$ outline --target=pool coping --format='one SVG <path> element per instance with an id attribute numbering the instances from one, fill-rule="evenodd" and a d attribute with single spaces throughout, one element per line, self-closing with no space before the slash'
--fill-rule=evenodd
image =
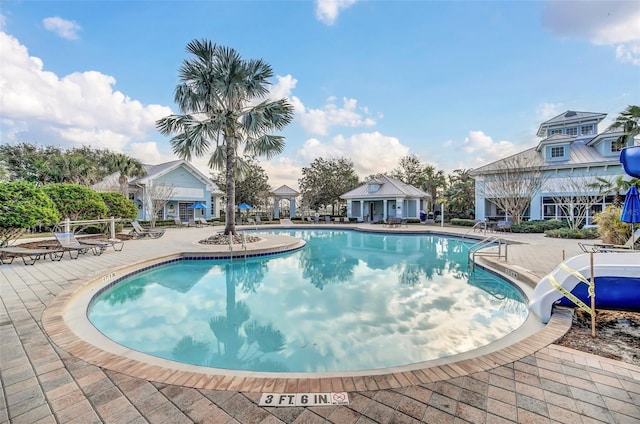
<path id="1" fill-rule="evenodd" d="M 200 389 L 227 390 L 249 392 L 284 392 L 288 393 L 373 390 L 402 387 L 445 380 L 487 370 L 519 360 L 546 347 L 564 335 L 571 326 L 572 314 L 570 310 L 556 309 L 549 323 L 535 333 L 498 350 L 462 359 L 456 359 L 459 355 L 405 366 L 351 373 L 264 373 L 228 370 L 194 366 L 154 357 L 121 346 L 103 336 L 110 344 L 107 351 L 85 340 L 89 331 L 86 310 L 79 311 L 75 302 L 85 301 L 118 277 L 147 266 L 153 266 L 168 260 L 188 256 L 217 256 L 216 254 L 200 252 L 183 252 L 179 254 L 170 254 L 140 263 L 129 264 L 107 274 L 92 277 L 59 294 L 45 309 L 42 316 L 43 327 L 53 342 L 68 353 L 94 365 L 131 376 L 159 383 L 178 385 Z M 514 279 L 512 274 L 506 274 L 491 261 L 483 261 L 482 265 L 509 280 Z M 278 245 L 274 254 L 285 252 L 287 248 Z M 253 252 L 265 253 L 269 248 L 262 247 Z M 511 272 L 523 272 L 519 269 Z M 509 266 L 501 264 L 508 270 Z"/>

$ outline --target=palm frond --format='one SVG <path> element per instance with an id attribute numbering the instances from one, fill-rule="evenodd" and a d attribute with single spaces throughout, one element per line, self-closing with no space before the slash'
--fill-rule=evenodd
<path id="1" fill-rule="evenodd" d="M 285 144 L 285 138 L 281 136 L 264 134 L 257 138 L 253 139 L 248 139 L 245 145 L 245 153 L 251 156 L 258 156 L 270 159 L 279 154 L 284 150 Z"/>

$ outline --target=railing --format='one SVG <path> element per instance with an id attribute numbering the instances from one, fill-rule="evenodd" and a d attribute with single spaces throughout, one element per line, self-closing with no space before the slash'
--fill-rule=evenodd
<path id="1" fill-rule="evenodd" d="M 242 244 L 244 251 L 244 255 L 245 261 L 246 263 L 247 255 L 247 249 L 246 234 L 244 231 L 242 234 Z"/>
<path id="2" fill-rule="evenodd" d="M 487 233 L 488 228 L 488 224 L 486 220 L 484 221 L 480 221 L 474 224 L 463 236 L 464 237 L 465 237 L 470 233 L 479 229 L 485 234 Z"/>
<path id="3" fill-rule="evenodd" d="M 475 271 L 476 256 L 489 256 L 502 258 L 506 261 L 508 258 L 508 244 L 506 240 L 498 236 L 489 236 L 471 246 L 469 250 L 468 262 L 470 267 Z M 482 250 L 491 246 L 495 246 L 497 243 L 498 251 L 488 250 Z"/>
<path id="4" fill-rule="evenodd" d="M 106 219 L 84 220 L 72 221 L 67 218 L 59 223 L 57 226 L 63 228 L 65 233 L 70 233 L 72 227 L 78 227 L 85 226 L 98 225 L 109 224 L 110 230 L 110 238 L 115 238 L 115 223 L 123 221 L 121 218 L 116 218 L 113 217 Z"/>

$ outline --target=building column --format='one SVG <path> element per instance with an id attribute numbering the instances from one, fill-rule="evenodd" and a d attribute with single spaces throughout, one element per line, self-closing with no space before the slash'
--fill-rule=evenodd
<path id="1" fill-rule="evenodd" d="M 274 200 L 274 214 L 273 219 L 279 219 L 279 212 L 280 200 L 282 200 L 278 197 L 275 197 Z"/>
<path id="2" fill-rule="evenodd" d="M 383 220 L 387 221 L 387 201 L 385 198 L 383 201 Z"/>
<path id="3" fill-rule="evenodd" d="M 296 206 L 295 197 L 291 197 L 293 198 L 289 198 L 290 206 L 290 218 L 291 218 L 295 217 L 296 213 Z"/>

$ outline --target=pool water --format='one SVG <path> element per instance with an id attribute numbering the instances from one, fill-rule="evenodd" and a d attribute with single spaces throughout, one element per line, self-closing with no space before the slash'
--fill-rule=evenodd
<path id="1" fill-rule="evenodd" d="M 152 355 L 189 364 L 228 369 L 273 372 L 335 372 L 369 370 L 406 365 L 461 353 L 486 345 L 514 331 L 525 321 L 528 311 L 524 296 L 509 283 L 481 269 L 471 272 L 467 265 L 469 243 L 458 239 L 429 235 L 396 235 L 350 231 L 300 229 L 270 232 L 291 235 L 306 240 L 307 246 L 293 253 L 242 260 L 206 261 L 184 260 L 159 266 L 127 278 L 93 300 L 88 312 L 89 319 L 98 330 L 121 345 Z"/>

